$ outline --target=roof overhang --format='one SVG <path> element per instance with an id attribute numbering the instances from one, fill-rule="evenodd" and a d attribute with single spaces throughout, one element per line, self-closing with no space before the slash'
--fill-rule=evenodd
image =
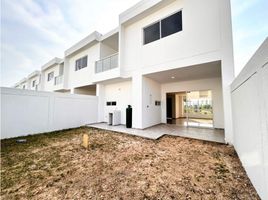
<path id="1" fill-rule="evenodd" d="M 136 4 L 119 15 L 119 23 L 123 25 L 127 25 L 135 22 L 143 18 L 169 4 L 176 0 L 142 0 Z"/>
<path id="2" fill-rule="evenodd" d="M 93 45 L 97 43 L 101 40 L 101 36 L 102 36 L 99 32 L 95 31 L 89 35 L 71 47 L 65 51 L 65 57 L 68 57 L 72 55 L 78 51 L 84 49 L 86 47 L 92 46 Z"/>
<path id="3" fill-rule="evenodd" d="M 64 60 L 56 57 L 54 58 L 45 64 L 41 67 L 41 71 L 43 71 L 47 69 L 49 69 L 49 68 L 62 63 L 63 61 Z"/>
<path id="4" fill-rule="evenodd" d="M 23 79 L 19 81 L 16 85 L 19 85 L 26 82 L 27 80 L 27 78 L 23 78 Z"/>
<path id="5" fill-rule="evenodd" d="M 29 75 L 28 76 L 27 78 L 29 79 L 33 77 L 38 76 L 40 75 L 40 71 L 37 70 L 33 72 Z"/>
<path id="6" fill-rule="evenodd" d="M 119 33 L 119 27 L 116 28 L 101 36 L 100 40 L 102 41 L 118 33 Z"/>

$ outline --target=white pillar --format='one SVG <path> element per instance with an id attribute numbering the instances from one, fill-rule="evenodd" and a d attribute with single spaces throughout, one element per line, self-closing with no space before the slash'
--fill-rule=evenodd
<path id="1" fill-rule="evenodd" d="M 104 122 L 104 114 L 105 98 L 105 91 L 104 93 L 105 86 L 101 84 L 97 84 L 96 89 L 96 95 L 98 98 L 98 122 Z"/>
<path id="2" fill-rule="evenodd" d="M 142 129 L 142 122 L 143 118 L 142 113 L 142 76 L 141 74 L 137 74 L 132 76 L 132 124 L 133 128 L 135 128 Z"/>
<path id="3" fill-rule="evenodd" d="M 230 84 L 231 84 L 234 78 L 234 70 L 233 49 L 232 34 L 231 11 L 230 1 L 226 0 L 224 1 L 218 1 L 220 2 L 221 18 L 221 37 L 222 59 L 221 65 L 222 71 L 222 81 L 223 95 L 224 117 L 225 136 L 225 140 L 228 144 L 229 143 L 233 144 L 233 123 L 232 118 L 231 97 Z"/>

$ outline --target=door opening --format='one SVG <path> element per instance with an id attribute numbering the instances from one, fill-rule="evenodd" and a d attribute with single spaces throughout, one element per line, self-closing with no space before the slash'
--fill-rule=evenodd
<path id="1" fill-rule="evenodd" d="M 181 92 L 173 93 L 167 93 L 166 97 L 167 119 L 167 123 L 174 124 L 179 125 L 177 126 L 198 127 L 213 128 L 213 115 L 212 98 L 212 94 L 211 90 L 206 90 L 202 91 Z"/>

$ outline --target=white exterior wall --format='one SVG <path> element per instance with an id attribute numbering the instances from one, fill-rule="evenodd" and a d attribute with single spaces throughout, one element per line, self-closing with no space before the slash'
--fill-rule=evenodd
<path id="1" fill-rule="evenodd" d="M 55 77 L 59 76 L 60 66 L 61 65 L 57 64 L 43 71 L 42 72 L 42 78 L 43 90 L 46 91 L 53 91 L 59 88 L 55 84 Z M 48 78 L 48 74 L 51 72 L 54 72 L 54 76 L 52 80 L 48 81 L 47 82 Z"/>
<path id="2" fill-rule="evenodd" d="M 125 82 L 112 83 L 108 85 L 104 85 L 100 86 L 101 85 L 97 86 L 103 88 L 98 89 L 98 95 L 101 95 L 103 99 L 102 104 L 103 109 L 103 113 L 100 112 L 100 116 L 104 117 L 101 119 L 100 117 L 99 121 L 108 122 L 108 113 L 113 111 L 116 110 L 120 110 L 121 112 L 121 124 L 126 124 L 126 109 L 128 105 L 132 105 L 132 85 L 131 81 L 123 81 Z M 116 101 L 116 106 L 107 106 L 106 103 L 108 101 Z"/>
<path id="3" fill-rule="evenodd" d="M 21 89 L 28 89 L 28 85 L 26 81 L 22 83 L 21 82 L 18 88 Z M 23 88 L 24 87 L 26 88 Z"/>
<path id="4" fill-rule="evenodd" d="M 43 92 L 27 90 L 22 90 L 11 88 L 1 88 L 1 139 L 31 134 L 35 134 L 52 131 L 82 126 L 83 125 L 97 122 L 98 104 L 98 100 L 96 96 L 74 95 L 57 93 Z"/>
<path id="5" fill-rule="evenodd" d="M 122 73 L 126 76 L 133 71 L 139 70 L 145 73 L 187 66 L 188 65 L 198 64 L 206 61 L 207 62 L 216 60 L 220 60 L 220 52 L 221 44 L 219 5 L 218 0 L 208 0 L 200 1 L 189 0 L 185 1 L 175 1 L 167 6 L 132 24 L 124 26 L 121 35 L 123 35 L 122 42 L 124 54 L 121 58 Z M 143 46 L 143 28 L 181 9 L 182 9 L 183 30 L 182 31 Z"/>
<path id="6" fill-rule="evenodd" d="M 222 83 L 221 78 L 213 78 L 209 79 L 205 79 L 188 81 L 178 82 L 163 84 L 161 86 L 161 100 L 162 106 L 161 104 L 162 114 L 161 121 L 162 123 L 166 123 L 166 93 L 181 92 L 189 91 L 206 90 L 211 90 L 212 92 L 212 99 L 214 126 L 216 128 L 224 128 L 224 123 L 223 106 L 222 85 Z"/>
<path id="7" fill-rule="evenodd" d="M 68 72 L 68 88 L 71 89 L 78 87 L 94 84 L 92 82 L 94 74 L 95 74 L 95 61 L 99 60 L 100 58 L 100 45 L 99 43 L 85 49 L 74 55 L 72 55 L 66 59 L 66 62 L 68 62 Z M 84 56 L 88 56 L 88 66 L 77 71 L 75 71 L 75 63 L 77 59 L 84 57 Z"/>
<path id="8" fill-rule="evenodd" d="M 108 46 L 103 43 L 100 43 L 100 59 L 104 58 L 113 54 L 118 53 L 117 51 Z"/>
<path id="9" fill-rule="evenodd" d="M 251 181 L 262 199 L 268 199 L 268 56 L 268 38 L 266 40 L 240 73 L 231 86 L 232 92 L 232 108 L 233 114 L 234 136 L 234 146 L 245 169 Z"/>
<path id="10" fill-rule="evenodd" d="M 146 10 L 146 6 L 153 2 L 159 2 L 161 1 L 147 1 L 137 7 L 131 8 L 120 16 L 121 23 L 119 28 L 120 58 L 121 76 L 126 78 L 134 76 L 138 76 L 156 72 L 199 64 L 216 61 L 221 61 L 223 95 L 219 98 L 223 98 L 224 112 L 224 122 L 217 120 L 216 127 L 220 127 L 225 129 L 226 142 L 233 143 L 231 105 L 230 90 L 229 86 L 234 78 L 232 42 L 231 15 L 230 3 L 229 0 L 206 0 L 200 1 L 194 0 L 178 1 L 168 1 L 160 3 L 158 7 L 150 8 Z M 145 45 L 143 45 L 143 28 L 180 10 L 182 10 L 183 30 L 179 32 Z M 144 7 L 144 12 L 137 16 L 136 13 L 143 10 Z M 130 21 L 126 20 L 132 15 L 133 17 Z"/>
<path id="11" fill-rule="evenodd" d="M 157 106 L 155 105 L 155 101 L 161 101 L 161 85 L 155 81 L 149 78 L 145 77 L 143 77 L 143 90 L 142 113 L 143 118 L 142 123 L 142 128 L 145 128 L 161 123 L 161 106 Z"/>
<path id="12" fill-rule="evenodd" d="M 37 90 L 40 90 L 40 75 L 36 75 L 38 76 L 34 76 L 27 80 L 28 84 L 28 89 L 32 90 L 36 90 L 36 88 L 37 87 L 33 87 L 32 84 L 34 80 L 35 82 L 35 84 L 38 85 L 38 89 Z"/>

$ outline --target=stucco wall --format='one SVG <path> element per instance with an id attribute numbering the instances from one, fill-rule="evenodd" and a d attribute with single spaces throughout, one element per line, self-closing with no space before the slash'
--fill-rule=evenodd
<path id="1" fill-rule="evenodd" d="M 9 88 L 1 88 L 1 139 L 31 134 L 35 134 L 52 131 L 82 126 L 83 125 L 97 122 L 98 112 L 98 98 L 94 96 L 76 95 L 58 93 L 42 92 Z"/>
<path id="2" fill-rule="evenodd" d="M 55 77 L 57 77 L 59 75 L 60 65 L 56 64 L 58 65 L 55 65 L 43 71 L 42 72 L 42 79 L 44 91 L 54 91 L 56 89 L 55 82 Z M 54 72 L 54 76 L 52 80 L 48 81 L 47 82 L 48 78 L 48 74 L 52 72 Z"/>
<path id="3" fill-rule="evenodd" d="M 262 199 L 268 199 L 268 55 L 268 38 L 266 40 L 254 55 L 231 85 L 232 93 L 231 92 L 232 100 L 233 125 L 234 127 L 234 146 L 245 169 L 251 181 Z"/>
<path id="4" fill-rule="evenodd" d="M 40 84 L 39 86 L 40 80 L 40 76 L 35 76 L 31 77 L 30 79 L 28 79 L 27 83 L 28 81 L 28 89 L 33 90 L 37 89 L 36 88 L 32 86 L 33 81 L 35 81 L 35 85 L 38 85 L 38 90 L 40 90 Z"/>
<path id="5" fill-rule="evenodd" d="M 70 89 L 82 86 L 91 85 L 92 83 L 93 76 L 95 72 L 95 61 L 99 60 L 100 58 L 100 45 L 99 43 L 83 50 L 67 59 L 66 58 L 66 62 L 68 62 L 68 88 Z M 79 70 L 75 71 L 75 64 L 77 59 L 84 57 L 84 56 L 88 56 L 87 65 L 88 66 Z"/>
<path id="6" fill-rule="evenodd" d="M 189 0 L 187 1 L 175 1 L 167 6 L 143 18 L 132 24 L 123 26 L 121 30 L 122 51 L 121 64 L 123 74 L 127 74 L 133 71 L 142 70 L 147 72 L 159 69 L 177 68 L 185 65 L 185 60 L 190 59 L 189 65 L 201 62 L 197 59 L 200 55 L 208 61 L 209 59 L 215 60 L 219 59 L 221 44 L 220 24 L 219 5 L 218 0 L 211 0 L 197 1 Z M 143 28 L 179 10 L 182 9 L 183 29 L 182 31 L 143 46 Z"/>
<path id="7" fill-rule="evenodd" d="M 118 52 L 107 45 L 103 44 L 105 43 L 100 43 L 100 59 L 104 58 L 113 54 L 117 53 Z"/>
<path id="8" fill-rule="evenodd" d="M 106 85 L 101 89 L 105 92 L 103 92 L 103 97 L 104 101 L 102 102 L 102 106 L 104 106 L 103 115 L 103 121 L 106 122 L 108 121 L 108 113 L 113 111 L 114 110 L 120 110 L 121 112 L 121 124 L 126 124 L 126 109 L 128 105 L 132 105 L 132 86 L 131 81 L 124 81 L 122 82 L 114 83 L 107 85 Z M 106 103 L 108 101 L 116 101 L 116 106 L 107 106 Z"/>
<path id="9" fill-rule="evenodd" d="M 155 101 L 160 101 L 161 99 L 161 85 L 157 82 L 149 78 L 145 77 L 143 77 L 143 90 L 142 113 L 143 118 L 142 123 L 142 128 L 145 128 L 161 123 L 161 106 L 157 106 L 155 105 Z"/>

